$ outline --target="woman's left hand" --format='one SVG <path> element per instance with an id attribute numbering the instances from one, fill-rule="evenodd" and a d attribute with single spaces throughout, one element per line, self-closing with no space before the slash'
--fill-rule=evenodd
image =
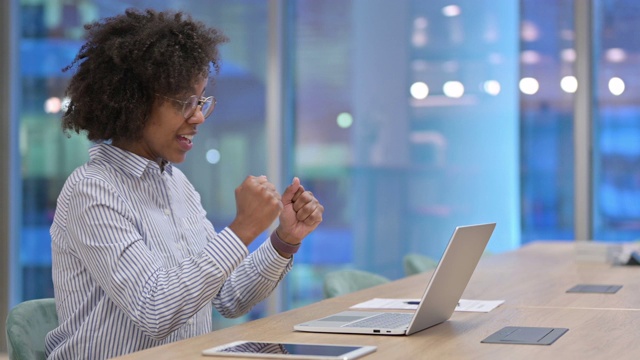
<path id="1" fill-rule="evenodd" d="M 305 191 L 298 177 L 294 177 L 293 181 L 285 190 L 281 198 L 282 199 L 283 209 L 279 217 L 279 225 L 276 230 L 279 237 L 284 241 L 291 244 L 298 244 L 321 223 L 324 208 L 310 191 Z"/>

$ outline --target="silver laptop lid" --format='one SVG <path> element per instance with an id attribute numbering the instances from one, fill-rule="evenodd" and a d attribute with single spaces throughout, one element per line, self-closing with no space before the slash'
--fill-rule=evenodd
<path id="1" fill-rule="evenodd" d="M 461 297 L 482 255 L 497 223 L 462 226 L 458 226 L 455 230 L 423 295 L 415 315 L 405 334 L 409 335 L 445 321 L 451 317 L 455 309 L 457 303 Z"/>

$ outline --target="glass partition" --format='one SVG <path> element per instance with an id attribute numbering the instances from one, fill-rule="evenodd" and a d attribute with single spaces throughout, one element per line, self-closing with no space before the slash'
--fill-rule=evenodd
<path id="1" fill-rule="evenodd" d="M 538 240 L 567 240 L 574 238 L 574 199 L 573 136 L 574 94 L 578 85 L 574 70 L 575 54 L 574 41 L 573 0 L 523 0 L 521 4 L 520 37 L 520 78 L 518 84 L 520 95 L 520 168 L 522 223 L 522 243 Z"/>
<path id="2" fill-rule="evenodd" d="M 438 260 L 455 226 L 481 222 L 498 222 L 488 252 L 501 252 L 537 239 L 573 239 L 573 94 L 578 85 L 574 75 L 573 0 L 424 1 L 420 0 L 302 0 L 285 2 L 288 44 L 283 55 L 294 60 L 286 70 L 295 83 L 282 94 L 292 123 L 293 147 L 284 149 L 287 171 L 298 176 L 326 207 L 324 222 L 297 253 L 294 269 L 286 279 L 283 310 L 322 299 L 322 277 L 329 271 L 342 268 L 362 268 L 395 279 L 403 276 L 402 257 L 409 253 L 422 253 Z M 209 217 L 218 229 L 228 225 L 235 213 L 234 188 L 249 174 L 267 173 L 265 124 L 268 17 L 268 1 L 202 0 L 70 1 L 20 0 L 20 107 L 19 132 L 22 185 L 22 227 L 20 231 L 22 300 L 52 296 L 49 230 L 57 196 L 68 174 L 87 160 L 88 141 L 80 136 L 64 137 L 59 124 L 68 75 L 60 70 L 71 62 L 82 42 L 82 24 L 121 12 L 126 8 L 185 9 L 197 18 L 224 30 L 232 40 L 222 48 L 222 70 L 215 83 L 216 113 L 204 124 L 188 160 L 180 166 L 200 193 Z M 639 53 L 634 35 L 638 6 L 631 0 L 595 0 L 596 112 L 594 127 L 594 236 L 599 240 L 631 240 L 640 237 L 639 208 L 634 201 L 640 187 L 635 168 L 640 154 L 635 135 L 639 131 L 633 70 Z M 262 304 L 240 322 L 266 314 Z"/>
<path id="3" fill-rule="evenodd" d="M 371 271 L 393 279 L 404 276 L 402 260 L 407 253 L 421 253 L 438 260 L 456 226 L 484 222 L 499 223 L 488 250 L 498 252 L 514 248 L 520 244 L 520 232 L 518 167 L 519 127 L 517 82 L 518 72 L 518 6 L 515 2 L 439 1 L 294 1 L 295 42 L 293 47 L 295 90 L 293 94 L 295 114 L 294 170 L 326 206 L 323 225 L 304 243 L 290 278 L 288 297 L 295 307 L 322 297 L 322 278 L 327 271 L 343 268 L 356 268 Z"/>
<path id="4" fill-rule="evenodd" d="M 640 151 L 640 83 L 637 79 L 637 69 L 640 64 L 640 42 L 637 35 L 640 30 L 640 4 L 632 0 L 595 0 L 594 5 L 594 91 L 594 96 L 597 100 L 595 105 L 593 147 L 594 189 L 594 239 L 606 241 L 624 241 L 640 239 Z"/>
<path id="5" fill-rule="evenodd" d="M 219 230 L 229 224 L 235 215 L 234 190 L 248 174 L 266 174 L 265 141 L 265 80 L 267 33 L 267 2 L 235 1 L 182 1 L 69 1 L 21 0 L 20 5 L 21 20 L 20 57 L 21 66 L 20 153 L 22 173 L 22 211 L 21 248 L 22 300 L 52 296 L 50 238 L 49 232 L 57 196 L 68 175 L 88 159 L 87 151 L 91 144 L 82 136 L 65 137 L 60 128 L 61 109 L 70 73 L 62 73 L 62 68 L 70 64 L 82 43 L 83 32 L 82 25 L 97 19 L 122 13 L 126 8 L 182 9 L 192 12 L 194 17 L 222 29 L 232 40 L 223 46 L 221 71 L 215 80 L 214 94 L 218 100 L 215 113 L 200 127 L 198 137 L 186 161 L 178 166 L 185 172 L 199 192 L 210 219 Z M 252 314 L 240 320 L 260 316 L 265 309 L 259 306 Z M 219 320 L 215 324 L 222 327 L 225 323 Z"/>

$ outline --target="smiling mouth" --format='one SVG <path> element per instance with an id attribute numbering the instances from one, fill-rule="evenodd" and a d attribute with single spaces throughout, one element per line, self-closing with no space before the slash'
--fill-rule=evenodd
<path id="1" fill-rule="evenodd" d="M 189 144 L 191 144 L 192 143 L 193 135 L 179 135 L 178 137 L 183 140 L 184 140 Z"/>

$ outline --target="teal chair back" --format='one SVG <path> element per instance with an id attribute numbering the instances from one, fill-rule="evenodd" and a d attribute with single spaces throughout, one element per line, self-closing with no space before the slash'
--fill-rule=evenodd
<path id="1" fill-rule="evenodd" d="M 9 360 L 42 360 L 46 359 L 45 352 L 45 335 L 59 325 L 56 310 L 54 298 L 46 298 L 44 299 L 29 300 L 19 304 L 9 311 L 6 323 L 6 332 Z"/>
<path id="2" fill-rule="evenodd" d="M 406 276 L 412 275 L 428 271 L 436 268 L 438 263 L 434 260 L 427 256 L 421 254 L 415 253 L 411 253 L 403 256 L 403 263 L 404 271 Z"/>
<path id="3" fill-rule="evenodd" d="M 390 281 L 388 278 L 369 272 L 361 270 L 348 269 L 329 272 L 324 278 L 323 283 L 323 291 L 326 299 L 374 286 L 386 283 Z"/>

